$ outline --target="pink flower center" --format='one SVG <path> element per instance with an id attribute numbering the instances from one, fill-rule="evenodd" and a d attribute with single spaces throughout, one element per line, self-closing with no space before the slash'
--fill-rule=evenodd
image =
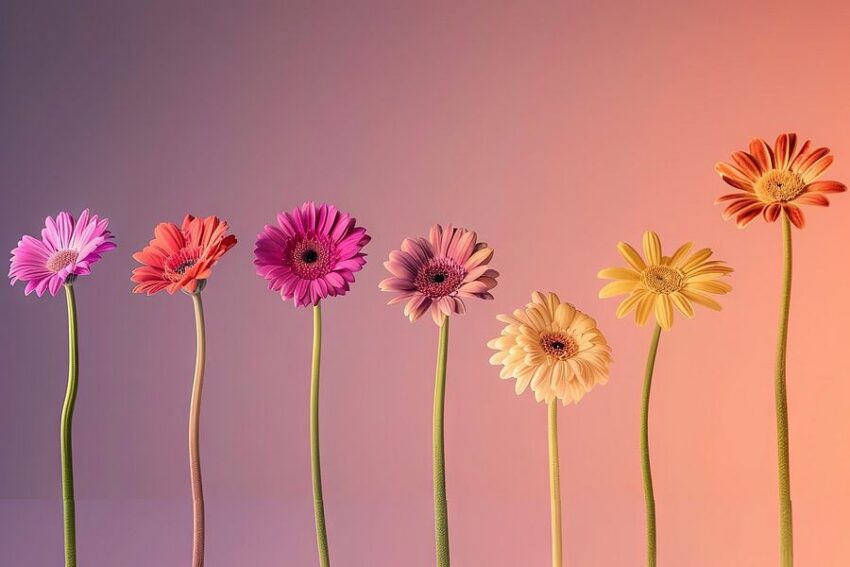
<path id="1" fill-rule="evenodd" d="M 50 271 L 56 273 L 74 263 L 78 258 L 78 252 L 74 250 L 62 250 L 55 253 L 48 259 L 46 267 Z"/>
<path id="2" fill-rule="evenodd" d="M 284 253 L 284 262 L 290 266 L 294 274 L 302 279 L 313 280 L 323 277 L 332 270 L 335 260 L 335 248 L 329 240 L 321 237 L 308 237 L 293 242 Z"/>
<path id="3" fill-rule="evenodd" d="M 164 277 L 170 281 L 175 282 L 182 280 L 187 270 L 193 267 L 200 260 L 201 252 L 198 248 L 188 249 L 184 248 L 167 258 L 164 267 Z"/>
<path id="4" fill-rule="evenodd" d="M 433 299 L 438 299 L 456 293 L 467 274 L 464 268 L 449 258 L 433 258 L 420 269 L 414 281 L 414 285 L 419 292 Z"/>

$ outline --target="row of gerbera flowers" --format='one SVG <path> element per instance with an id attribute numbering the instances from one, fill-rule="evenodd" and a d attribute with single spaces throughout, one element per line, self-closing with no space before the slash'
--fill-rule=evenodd
<path id="1" fill-rule="evenodd" d="M 449 565 L 448 517 L 444 470 L 443 419 L 449 316 L 463 314 L 469 299 L 491 299 L 499 274 L 490 266 L 494 251 L 470 230 L 434 225 L 428 237 L 405 238 L 399 250 L 392 251 L 385 265 L 391 274 L 379 287 L 394 294 L 389 303 L 404 303 L 404 314 L 413 322 L 428 314 L 440 328 L 436 382 L 434 432 L 436 546 L 439 565 Z M 278 216 L 276 225 L 264 227 L 254 247 L 257 271 L 282 298 L 316 310 L 311 421 L 317 530 L 320 564 L 329 565 L 318 448 L 318 384 L 321 340 L 321 302 L 326 298 L 345 294 L 366 261 L 362 250 L 370 238 L 352 217 L 324 204 L 308 203 Z M 506 324 L 501 335 L 488 344 L 497 351 L 491 362 L 502 365 L 501 377 L 515 379 L 518 395 L 530 388 L 538 401 L 545 401 L 550 409 L 551 463 L 557 465 L 556 403 L 578 402 L 593 386 L 607 382 L 612 351 L 594 319 L 552 293 L 534 292 L 530 304 L 498 319 Z M 136 293 L 184 292 L 193 298 L 196 309 L 199 357 L 190 410 L 190 469 L 195 511 L 194 565 L 203 561 L 204 516 L 199 447 L 199 409 L 203 382 L 204 326 L 201 296 L 215 265 L 237 242 L 225 222 L 215 217 L 197 218 L 188 215 L 180 226 L 165 222 L 156 226 L 153 240 L 133 257 L 142 264 L 132 274 Z M 599 276 L 618 279 L 601 290 L 603 296 L 625 291 L 631 294 L 618 313 L 623 317 L 634 310 L 637 323 L 644 324 L 655 306 L 659 325 L 669 329 L 673 311 L 664 308 L 669 297 L 690 316 L 691 300 L 715 306 L 703 292 L 726 293 L 730 286 L 716 279 L 732 270 L 720 263 L 709 261 L 710 251 L 689 252 L 690 245 L 683 246 L 670 258 L 663 257 L 658 237 L 649 231 L 644 237 L 644 260 L 629 244 L 619 244 L 629 267 L 604 269 Z M 47 220 L 41 242 L 27 236 L 13 253 L 11 276 L 27 280 L 26 292 L 56 294 L 63 285 L 72 299 L 75 278 L 88 273 L 102 253 L 115 247 L 106 221 L 84 211 L 77 220 L 65 212 Z M 561 560 L 560 512 L 553 516 L 553 552 L 559 565 Z M 561 508 L 557 472 L 553 474 L 553 511 Z M 63 471 L 72 488 L 71 468 Z M 70 456 L 70 437 L 65 451 Z"/>
<path id="2" fill-rule="evenodd" d="M 270 289 L 299 306 L 313 306 L 314 334 L 310 413 L 310 428 L 316 529 L 320 565 L 330 565 L 322 492 L 318 429 L 319 373 L 321 354 L 321 304 L 326 298 L 345 295 L 366 262 L 363 248 L 371 239 L 354 218 L 330 205 L 309 203 L 278 215 L 276 225 L 267 225 L 257 237 L 254 264 Z M 612 350 L 593 318 L 552 293 L 535 292 L 529 304 L 497 319 L 505 324 L 500 336 L 487 344 L 496 351 L 490 362 L 502 366 L 501 378 L 516 380 L 517 395 L 529 389 L 549 407 L 549 441 L 553 566 L 562 565 L 557 427 L 557 404 L 576 403 L 597 384 L 607 383 Z M 413 323 L 428 313 L 440 329 L 434 402 L 434 492 L 437 565 L 450 565 L 443 425 L 449 318 L 466 312 L 466 300 L 492 298 L 499 274 L 490 266 L 494 251 L 470 230 L 434 225 L 427 237 L 406 238 L 384 264 L 391 275 L 380 283 L 380 289 L 395 294 L 390 303 L 404 303 L 404 313 Z M 616 311 L 619 318 L 632 314 L 640 326 L 652 318 L 657 322 L 649 350 L 642 401 L 641 448 L 647 518 L 647 565 L 656 565 L 655 508 L 649 458 L 648 417 L 651 380 L 661 331 L 671 329 L 675 311 L 693 318 L 695 303 L 719 311 L 720 305 L 710 297 L 732 291 L 725 279 L 733 270 L 722 261 L 712 260 L 712 250 L 687 243 L 665 256 L 657 233 L 645 232 L 642 243 L 643 255 L 624 241 L 617 246 L 627 265 L 601 270 L 598 277 L 613 280 L 600 290 L 600 297 L 627 295 Z M 196 315 L 197 353 L 189 420 L 190 472 L 194 507 L 193 566 L 204 565 L 204 508 L 199 446 L 200 402 L 204 376 L 205 332 L 201 296 L 216 264 L 237 242 L 225 222 L 216 217 L 198 218 L 187 215 L 181 225 L 159 223 L 150 244 L 133 256 L 141 265 L 132 273 L 136 293 L 183 292 L 192 298 Z M 70 427 L 77 384 L 76 309 L 73 285 L 108 251 L 116 248 L 106 220 L 85 211 L 75 220 L 67 211 L 47 220 L 41 240 L 25 235 L 12 254 L 10 278 L 26 282 L 25 294 L 55 294 L 64 286 L 68 302 L 70 353 L 69 383 L 61 422 L 66 565 L 76 566 L 76 557 Z M 782 217 L 787 265 L 790 269 L 790 225 L 803 228 L 803 216 L 797 204 L 828 205 L 824 193 L 844 191 L 842 183 L 815 180 L 833 160 L 826 148 L 811 149 L 808 141 L 798 147 L 794 134 L 782 134 L 773 149 L 760 139 L 752 140 L 749 152 L 734 152 L 735 165 L 720 163 L 715 168 L 724 180 L 742 192 L 717 199 L 727 203 L 726 217 L 735 217 L 742 228 L 759 215 L 770 223 Z M 783 316 L 780 322 L 781 392 L 777 392 L 780 438 L 780 492 L 783 565 L 790 565 L 790 491 L 787 481 L 787 417 L 784 405 L 784 358 L 791 270 L 786 268 Z M 785 500 L 788 504 L 788 533 L 785 527 Z"/>

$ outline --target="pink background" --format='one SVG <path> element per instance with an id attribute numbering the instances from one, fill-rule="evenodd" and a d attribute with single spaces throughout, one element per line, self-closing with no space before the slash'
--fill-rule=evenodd
<path id="1" fill-rule="evenodd" d="M 37 231 L 45 215 L 89 206 L 110 218 L 119 246 L 79 285 L 82 373 L 75 432 L 80 562 L 90 567 L 174 566 L 189 563 L 191 529 L 185 429 L 194 349 L 191 302 L 184 297 L 130 295 L 131 253 L 148 241 L 155 223 L 191 213 L 222 215 L 241 240 L 218 267 L 205 293 L 210 353 L 201 432 L 208 505 L 208 566 L 315 565 L 307 437 L 310 313 L 281 302 L 252 271 L 252 243 L 257 232 L 276 212 L 316 198 L 350 211 L 372 232 L 369 261 L 349 296 L 327 302 L 322 401 L 322 447 L 332 560 L 339 566 L 425 566 L 433 563 L 430 434 L 436 328 L 427 320 L 411 326 L 377 289 L 384 258 L 405 236 L 423 234 L 434 221 L 472 227 L 497 250 L 494 264 L 502 273 L 494 302 L 476 302 L 452 325 L 447 402 L 447 455 L 452 557 L 460 567 L 546 565 L 550 559 L 545 410 L 528 395 L 519 399 L 489 364 L 485 341 L 500 332 L 494 315 L 525 303 L 533 289 L 553 290 L 598 318 L 616 353 L 610 383 L 560 414 L 566 565 L 629 566 L 643 563 L 643 507 L 638 448 L 638 414 L 642 372 L 650 332 L 614 318 L 615 300 L 598 301 L 597 269 L 620 262 L 614 245 L 655 228 L 669 249 L 688 239 L 708 246 L 737 269 L 722 314 L 704 310 L 663 336 L 655 382 L 651 424 L 661 563 L 668 566 L 764 566 L 778 563 L 772 368 L 780 272 L 779 226 L 759 222 L 743 232 L 722 221 L 712 199 L 726 190 L 711 167 L 757 134 L 772 139 L 786 129 L 832 147 L 838 158 L 828 178 L 850 180 L 850 36 L 847 32 L 850 5 L 840 2 L 635 2 L 259 3 L 91 2 L 86 7 L 22 1 L 0 7 L 0 242 L 10 250 L 22 233 Z M 839 194 L 830 210 L 808 210 L 809 228 L 797 233 L 789 376 L 796 552 L 800 566 L 842 566 L 850 563 L 849 359 L 847 355 L 847 241 L 850 197 Z M 0 565 L 59 565 L 62 553 L 57 420 L 66 377 L 64 300 L 24 298 L 22 287 L 0 289 Z"/>

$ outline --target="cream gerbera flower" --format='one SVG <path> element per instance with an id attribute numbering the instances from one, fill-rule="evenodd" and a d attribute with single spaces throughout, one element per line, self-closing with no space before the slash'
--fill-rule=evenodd
<path id="1" fill-rule="evenodd" d="M 556 398 L 566 405 L 571 402 L 577 402 L 597 384 L 605 384 L 608 380 L 608 369 L 611 362 L 611 350 L 604 336 L 597 327 L 595 320 L 568 303 L 561 302 L 555 293 L 534 292 L 532 302 L 508 315 L 498 315 L 498 320 L 506 324 L 499 337 L 488 342 L 488 347 L 499 351 L 490 358 L 491 365 L 503 365 L 500 375 L 502 379 L 516 378 L 515 392 L 520 395 L 530 385 L 537 401 L 550 402 Z"/>
<path id="2" fill-rule="evenodd" d="M 602 269 L 598 274 L 599 278 L 616 280 L 604 286 L 599 293 L 600 298 L 629 294 L 617 308 L 617 317 L 622 318 L 634 311 L 636 324 L 644 325 L 653 311 L 657 322 L 663 329 L 669 330 L 673 323 L 674 306 L 689 319 L 694 316 L 693 303 L 700 304 L 715 310 L 721 310 L 720 304 L 706 294 L 724 295 L 732 290 L 731 285 L 719 280 L 734 270 L 721 261 L 709 259 L 713 252 L 705 247 L 689 255 L 693 243 L 685 243 L 671 256 L 663 256 L 659 235 L 648 230 L 643 237 L 644 258 L 632 247 L 624 242 L 618 243 L 618 249 L 629 265 L 625 268 L 619 267 Z"/>

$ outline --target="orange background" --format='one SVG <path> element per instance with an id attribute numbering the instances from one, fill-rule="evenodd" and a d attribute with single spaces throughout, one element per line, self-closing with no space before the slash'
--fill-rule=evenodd
<path id="1" fill-rule="evenodd" d="M 57 210 L 90 207 L 110 218 L 120 246 L 77 285 L 84 362 L 75 433 L 80 551 L 88 566 L 178 565 L 187 562 L 191 532 L 184 430 L 194 349 L 190 301 L 184 297 L 130 296 L 130 254 L 148 242 L 154 223 L 192 212 L 227 217 L 241 242 L 220 264 L 205 293 L 210 351 L 202 428 L 208 511 L 208 565 L 315 564 L 307 436 L 310 316 L 267 292 L 251 266 L 253 236 L 278 212 L 310 199 L 332 201 L 370 230 L 369 261 L 349 296 L 326 302 L 322 410 L 325 497 L 332 557 L 339 566 L 419 566 L 433 563 L 430 426 L 437 329 L 427 319 L 411 326 L 377 289 L 384 257 L 406 236 L 424 234 L 433 221 L 475 228 L 496 250 L 494 265 L 502 273 L 493 302 L 476 302 L 451 327 L 447 402 L 447 470 L 453 559 L 459 567 L 545 565 L 550 557 L 545 408 L 499 380 L 484 343 L 500 331 L 495 315 L 524 304 L 534 289 L 552 290 L 596 317 L 615 350 L 611 382 L 560 414 L 565 563 L 584 567 L 638 565 L 643 561 L 643 504 L 638 447 L 639 399 L 649 331 L 615 319 L 616 300 L 597 300 L 597 269 L 621 262 L 614 245 L 621 239 L 637 244 L 645 228 L 658 231 L 668 251 L 688 239 L 709 247 L 737 269 L 721 314 L 703 310 L 662 337 L 652 399 L 651 438 L 658 516 L 660 562 L 669 566 L 766 566 L 779 561 L 772 370 L 780 284 L 780 226 L 757 222 L 743 232 L 721 219 L 713 198 L 728 191 L 712 168 L 755 135 L 772 139 L 786 129 L 833 149 L 837 161 L 825 178 L 850 181 L 850 4 L 839 2 L 595 2 L 309 3 L 89 5 L 6 3 L 0 21 L 0 183 L 4 196 L 0 233 L 7 248 Z M 847 320 L 849 196 L 837 194 L 830 209 L 806 209 L 808 228 L 796 233 L 788 380 L 797 560 L 801 566 L 850 565 Z M 65 366 L 63 300 L 24 299 L 21 287 L 0 289 L 0 564 L 45 565 L 61 558 L 57 436 Z"/>

